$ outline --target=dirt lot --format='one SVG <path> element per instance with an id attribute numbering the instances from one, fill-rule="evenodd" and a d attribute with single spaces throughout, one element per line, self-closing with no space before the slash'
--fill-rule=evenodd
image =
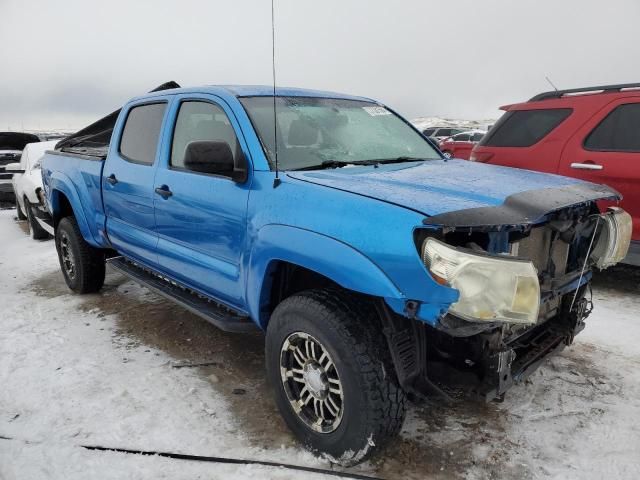
<path id="1" fill-rule="evenodd" d="M 25 471 L 33 473 L 28 478 L 72 478 L 92 471 L 101 478 L 164 478 L 191 478 L 202 475 L 212 478 L 308 478 L 299 472 L 189 465 L 173 460 L 133 457 L 119 454 L 78 451 L 73 445 L 90 443 L 131 448 L 168 450 L 195 454 L 255 458 L 331 468 L 327 462 L 301 450 L 277 412 L 264 377 L 262 335 L 226 334 L 195 316 L 112 272 L 101 294 L 78 297 L 69 293 L 58 269 L 53 242 L 35 242 L 25 237 L 24 225 L 15 222 L 11 210 L 0 212 L 0 236 L 5 247 L 0 260 L 0 298 L 4 306 L 0 323 L 0 385 L 0 435 L 36 442 L 0 441 L 0 478 L 22 478 Z M 593 285 L 596 308 L 585 331 L 571 348 L 549 361 L 524 384 L 513 389 L 504 403 L 481 404 L 465 401 L 447 405 L 439 398 L 411 408 L 400 439 L 379 458 L 349 471 L 390 478 L 639 478 L 640 474 L 640 308 L 640 269 L 621 267 L 598 275 Z"/>

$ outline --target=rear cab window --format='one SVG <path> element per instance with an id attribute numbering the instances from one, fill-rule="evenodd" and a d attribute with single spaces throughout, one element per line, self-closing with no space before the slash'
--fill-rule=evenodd
<path id="1" fill-rule="evenodd" d="M 633 103 L 619 105 L 608 114 L 594 129 L 585 139 L 584 146 L 585 150 L 598 151 L 623 152 L 640 152 L 640 103 Z"/>
<path id="2" fill-rule="evenodd" d="M 160 133 L 166 107 L 166 102 L 141 105 L 133 107 L 128 113 L 125 123 L 120 141 L 119 150 L 120 155 L 126 160 L 130 162 L 146 165 L 152 165 L 155 161 Z"/>
<path id="3" fill-rule="evenodd" d="M 569 108 L 518 110 L 506 112 L 480 142 L 481 146 L 508 147 L 528 147 L 534 145 L 545 137 L 571 115 L 573 110 Z"/>

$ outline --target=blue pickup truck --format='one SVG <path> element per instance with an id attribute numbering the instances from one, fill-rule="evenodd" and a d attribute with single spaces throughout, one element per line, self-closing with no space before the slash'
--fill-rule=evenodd
<path id="1" fill-rule="evenodd" d="M 625 256 L 631 233 L 630 215 L 615 206 L 598 208 L 603 199 L 614 205 L 621 196 L 610 188 L 563 177 L 445 158 L 428 139 L 392 110 L 371 99 L 320 91 L 252 86 L 168 88 L 132 99 L 124 107 L 56 145 L 42 160 L 43 181 L 62 272 L 69 287 L 77 293 L 97 292 L 103 284 L 106 264 L 189 309 L 225 331 L 265 331 L 266 369 L 278 407 L 290 428 L 304 444 L 343 463 L 355 463 L 369 457 L 400 432 L 408 399 L 461 393 L 497 400 L 513 385 L 523 380 L 548 356 L 570 344 L 591 310 L 589 287 L 593 269 L 611 266 Z"/>

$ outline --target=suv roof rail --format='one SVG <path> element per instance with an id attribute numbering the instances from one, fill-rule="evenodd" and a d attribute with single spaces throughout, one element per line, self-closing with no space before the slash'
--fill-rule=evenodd
<path id="1" fill-rule="evenodd" d="M 600 93 L 616 91 L 621 91 L 625 89 L 640 89 L 640 83 L 628 83 L 626 84 L 619 84 L 599 86 L 578 88 L 573 89 L 557 90 L 545 92 L 536 95 L 529 100 L 530 102 L 556 98 L 560 98 L 566 95 L 585 93 L 589 92 Z"/>

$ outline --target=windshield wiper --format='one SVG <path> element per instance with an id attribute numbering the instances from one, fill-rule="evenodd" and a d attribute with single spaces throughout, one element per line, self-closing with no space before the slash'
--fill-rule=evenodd
<path id="1" fill-rule="evenodd" d="M 380 162 L 377 160 L 371 160 L 349 161 L 327 160 L 318 165 L 314 165 L 295 169 L 297 171 L 313 170 L 335 168 L 341 168 L 348 165 L 376 165 Z"/>
<path id="2" fill-rule="evenodd" d="M 398 156 L 400 157 L 381 159 L 371 160 L 377 164 L 388 164 L 395 163 L 412 162 L 428 160 L 430 159 L 405 156 Z"/>

